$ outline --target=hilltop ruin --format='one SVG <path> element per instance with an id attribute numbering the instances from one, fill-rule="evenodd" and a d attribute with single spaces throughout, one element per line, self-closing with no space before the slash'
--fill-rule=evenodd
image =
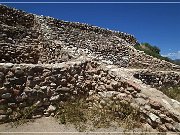
<path id="1" fill-rule="evenodd" d="M 133 46 L 139 44 L 135 37 L 129 34 L 121 32 L 113 31 L 86 24 L 62 21 L 49 17 L 40 16 L 28 13 L 2 5 L 0 5 L 0 107 L 0 123 L 9 122 L 15 120 L 13 116 L 19 109 L 23 109 L 32 106 L 37 106 L 30 117 L 33 118 L 45 116 L 49 116 L 57 111 L 57 103 L 63 102 L 81 97 L 85 98 L 90 103 L 101 108 L 106 106 L 110 106 L 114 103 L 118 105 L 122 101 L 127 101 L 134 109 L 138 107 L 141 115 L 141 121 L 144 125 L 148 125 L 158 131 L 167 131 L 180 132 L 180 103 L 177 101 L 168 97 L 156 88 L 167 84 L 170 85 L 180 86 L 180 66 L 150 56 L 141 51 L 136 50 Z"/>

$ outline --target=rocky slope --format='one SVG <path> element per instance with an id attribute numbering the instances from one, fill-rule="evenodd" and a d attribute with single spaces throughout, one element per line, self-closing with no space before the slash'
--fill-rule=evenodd
<path id="1" fill-rule="evenodd" d="M 33 14 L 29 14 L 19 10 L 0 5 L 0 84 L 0 120 L 2 123 L 12 121 L 16 116 L 16 111 L 33 106 L 37 107 L 30 118 L 35 118 L 45 116 L 49 116 L 57 110 L 57 103 L 62 102 L 79 97 L 84 97 L 90 103 L 101 108 L 107 106 L 111 106 L 113 102 L 117 105 L 123 101 L 129 102 L 132 107 L 140 109 L 141 119 L 144 125 L 148 125 L 158 131 L 180 131 L 180 104 L 178 101 L 171 99 L 156 89 L 151 87 L 152 86 L 172 85 L 180 86 L 180 66 L 151 57 L 142 52 L 136 50 L 133 46 L 139 42 L 131 35 L 121 32 L 116 32 L 85 24 L 68 22 L 63 21 L 48 17 L 38 16 Z M 152 69 L 147 71 L 140 68 Z"/>

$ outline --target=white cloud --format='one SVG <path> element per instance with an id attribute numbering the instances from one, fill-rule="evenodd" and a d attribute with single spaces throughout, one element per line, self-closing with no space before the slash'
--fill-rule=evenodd
<path id="1" fill-rule="evenodd" d="M 168 57 L 174 59 L 180 59 L 180 51 L 175 52 L 162 55 L 163 56 Z"/>

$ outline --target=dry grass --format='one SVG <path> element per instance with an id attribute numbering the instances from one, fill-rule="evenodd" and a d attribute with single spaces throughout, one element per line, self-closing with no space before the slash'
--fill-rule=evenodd
<path id="1" fill-rule="evenodd" d="M 130 103 L 122 103 L 118 105 L 113 104 L 113 105 L 109 106 L 111 107 L 103 108 L 95 106 L 89 107 L 88 102 L 87 104 L 85 100 L 81 99 L 82 100 L 70 101 L 69 101 L 60 106 L 55 117 L 58 119 L 59 123 L 64 124 L 71 124 L 75 125 L 76 129 L 80 131 L 84 131 L 90 128 L 91 127 L 90 131 L 91 130 L 93 130 L 97 128 L 106 128 L 110 127 L 113 123 L 117 123 L 117 126 L 122 127 L 125 129 L 132 129 L 136 127 L 140 127 L 141 126 L 140 119 L 140 114 L 138 110 L 133 108 L 128 104 Z"/>
<path id="2" fill-rule="evenodd" d="M 169 97 L 176 100 L 180 102 L 180 87 L 176 86 L 172 87 L 162 87 L 160 90 Z"/>
<path id="3" fill-rule="evenodd" d="M 60 105 L 58 104 L 55 105 L 59 108 L 56 112 L 55 118 L 57 119 L 60 124 L 73 124 L 78 131 L 95 130 L 93 129 L 102 128 L 107 128 L 115 124 L 120 127 L 126 129 L 130 130 L 141 126 L 140 119 L 140 114 L 138 110 L 131 107 L 129 103 L 125 102 L 121 102 L 118 106 L 114 102 L 111 106 L 107 107 L 98 107 L 98 105 L 94 105 L 86 102 L 86 100 L 82 99 L 78 99 L 74 101 L 67 101 Z M 14 111 L 13 115 L 11 115 L 11 119 L 13 120 L 12 125 L 16 127 L 20 125 L 24 124 L 30 121 L 32 121 L 31 117 L 35 111 L 36 111 L 37 107 L 33 105 L 34 106 L 23 108 L 25 109 L 21 109 Z"/>
<path id="4" fill-rule="evenodd" d="M 37 108 L 36 106 L 32 105 L 32 106 L 21 109 L 18 108 L 17 110 L 13 112 L 13 113 L 10 117 L 10 119 L 14 122 L 11 123 L 12 127 L 16 127 L 20 125 L 24 124 L 30 121 L 32 121 L 32 119 L 30 119 L 32 115 Z"/>

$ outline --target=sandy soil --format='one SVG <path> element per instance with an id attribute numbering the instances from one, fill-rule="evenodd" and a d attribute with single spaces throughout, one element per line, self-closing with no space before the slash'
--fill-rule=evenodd
<path id="1" fill-rule="evenodd" d="M 32 122 L 29 122 L 24 124 L 17 127 L 12 127 L 12 124 L 8 123 L 0 125 L 0 135 L 5 135 L 9 134 L 14 135 L 22 135 L 20 134 L 33 135 L 37 134 L 40 135 L 47 135 L 51 134 L 56 135 L 62 134 L 60 135 L 68 135 L 73 134 L 82 135 L 86 134 L 87 135 L 108 135 L 116 135 L 125 134 L 123 128 L 111 127 L 104 129 L 105 128 L 96 129 L 92 131 L 84 132 L 78 132 L 74 126 L 72 125 L 64 125 L 60 124 L 52 117 L 41 117 L 43 118 L 36 119 Z M 136 130 L 133 131 L 136 132 L 140 132 L 140 130 L 138 129 Z M 136 133 L 132 133 L 134 134 Z"/>

